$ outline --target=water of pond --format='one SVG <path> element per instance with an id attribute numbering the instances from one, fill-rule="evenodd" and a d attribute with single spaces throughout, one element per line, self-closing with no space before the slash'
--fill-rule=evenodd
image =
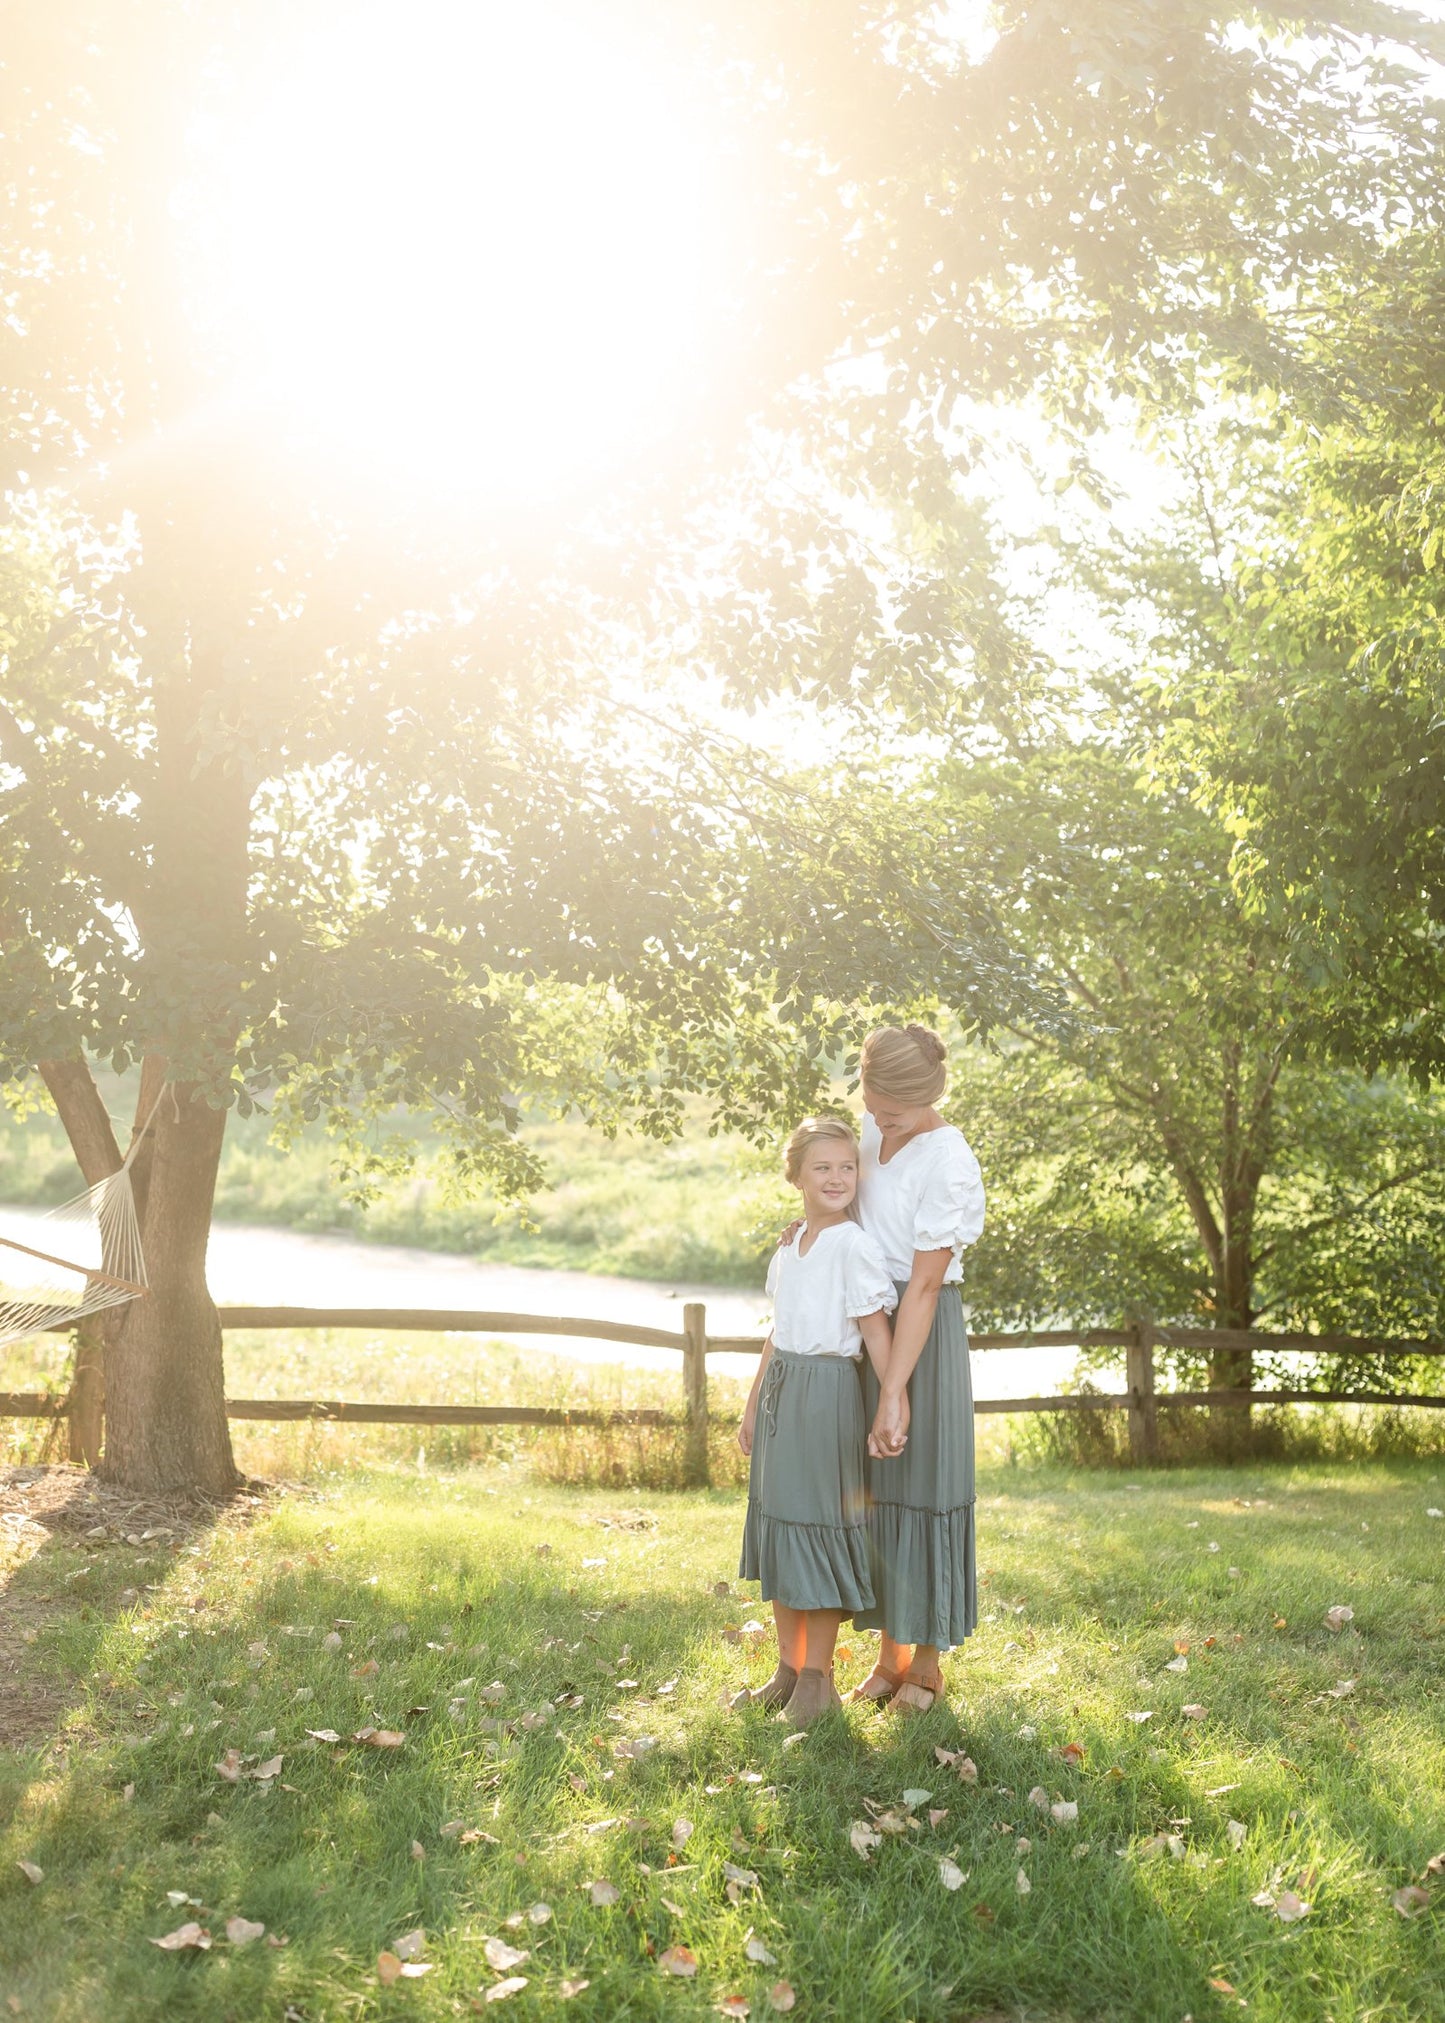
<path id="1" fill-rule="evenodd" d="M 219 1222 L 212 1227 L 207 1279 L 219 1304 L 468 1309 L 588 1317 L 680 1332 L 685 1301 L 704 1302 L 711 1334 L 764 1336 L 767 1308 L 762 1293 L 683 1282 L 672 1283 L 495 1263 L 455 1254 L 261 1226 Z M 980 1399 L 1051 1394 L 1072 1371 L 1075 1353 L 1068 1350 L 1009 1350 L 980 1353 L 974 1359 L 975 1392 Z M 496 1337 L 582 1363 L 624 1363 L 633 1368 L 678 1369 L 677 1351 L 561 1336 Z M 0 1234 L 44 1249 L 51 1246 L 55 1230 L 40 1211 L 0 1206 Z M 717 1374 L 748 1378 L 756 1365 L 753 1356 L 719 1355 L 708 1362 Z"/>

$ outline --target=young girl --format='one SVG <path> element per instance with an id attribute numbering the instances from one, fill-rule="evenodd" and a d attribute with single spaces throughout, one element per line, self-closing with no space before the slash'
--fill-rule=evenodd
<path id="1" fill-rule="evenodd" d="M 864 1485 L 865 1420 L 858 1366 L 864 1347 L 881 1384 L 891 1346 L 888 1317 L 898 1298 L 880 1250 L 855 1219 L 860 1147 L 848 1124 L 823 1117 L 803 1122 L 787 1141 L 785 1175 L 801 1192 L 804 1220 L 795 1242 L 775 1253 L 767 1278 L 775 1316 L 737 1438 L 751 1459 L 750 1492 L 738 1577 L 761 1581 L 763 1599 L 772 1600 L 780 1654 L 776 1674 L 757 1691 L 738 1693 L 733 1703 L 786 1709 L 790 1724 L 801 1728 L 840 1703 L 832 1681 L 833 1654 L 841 1617 L 873 1609 Z"/>

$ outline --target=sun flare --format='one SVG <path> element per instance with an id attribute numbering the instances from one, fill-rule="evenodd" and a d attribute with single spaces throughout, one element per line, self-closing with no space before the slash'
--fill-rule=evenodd
<path id="1" fill-rule="evenodd" d="M 534 504 L 616 473 L 675 433 L 707 348 L 705 301 L 719 200 L 702 121 L 666 51 L 575 11 L 538 5 L 520 9 L 435 2 L 416 10 L 375 4 L 292 27 L 264 63 L 226 72 L 194 133 L 194 206 L 206 223 L 199 307 L 233 366 L 231 393 L 346 472 L 474 496 L 492 505 Z"/>

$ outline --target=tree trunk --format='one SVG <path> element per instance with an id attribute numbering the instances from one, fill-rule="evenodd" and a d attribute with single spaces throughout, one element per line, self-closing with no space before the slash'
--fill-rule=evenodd
<path id="1" fill-rule="evenodd" d="M 206 1106 L 188 1085 L 179 1085 L 163 1101 L 154 1123 L 148 1194 L 142 1237 L 151 1292 L 133 1303 L 109 1351 L 107 1366 L 107 1433 L 101 1474 L 108 1480 L 143 1493 L 190 1492 L 221 1498 L 239 1486 L 226 1418 L 220 1323 L 206 1284 L 205 1257 L 226 1112 Z"/>
<path id="2" fill-rule="evenodd" d="M 1262 1170 L 1250 1147 L 1239 1147 L 1234 1103 L 1227 1099 L 1225 1143 L 1233 1170 L 1225 1176 L 1222 1192 L 1220 1264 L 1217 1283 L 1217 1324 L 1221 1329 L 1248 1330 L 1253 1322 L 1254 1216 Z M 1246 1452 L 1250 1441 L 1252 1408 L 1248 1402 L 1214 1407 L 1211 1411 L 1212 1444 L 1225 1456 Z M 1253 1351 L 1247 1347 L 1221 1347 L 1211 1352 L 1208 1379 L 1211 1388 L 1249 1391 L 1253 1381 Z"/>

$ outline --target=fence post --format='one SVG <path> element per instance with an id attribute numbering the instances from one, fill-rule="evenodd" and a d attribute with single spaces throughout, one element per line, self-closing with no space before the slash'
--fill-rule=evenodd
<path id="1" fill-rule="evenodd" d="M 686 1411 L 686 1442 L 684 1462 L 684 1481 L 690 1487 L 710 1487 L 708 1441 L 707 1342 L 704 1304 L 688 1302 L 683 1306 L 683 1377 Z"/>
<path id="2" fill-rule="evenodd" d="M 1127 1386 L 1129 1395 L 1128 1422 L 1131 1459 L 1138 1464 L 1157 1461 L 1159 1452 L 1154 1360 L 1155 1334 L 1151 1319 L 1140 1314 L 1131 1320 L 1132 1339 L 1126 1349 Z"/>
<path id="3" fill-rule="evenodd" d="M 104 1390 L 102 1348 L 102 1316 L 92 1314 L 80 1322 L 74 1330 L 74 1362 L 69 1398 L 68 1455 L 71 1462 L 81 1462 L 94 1469 L 101 1458 Z"/>

